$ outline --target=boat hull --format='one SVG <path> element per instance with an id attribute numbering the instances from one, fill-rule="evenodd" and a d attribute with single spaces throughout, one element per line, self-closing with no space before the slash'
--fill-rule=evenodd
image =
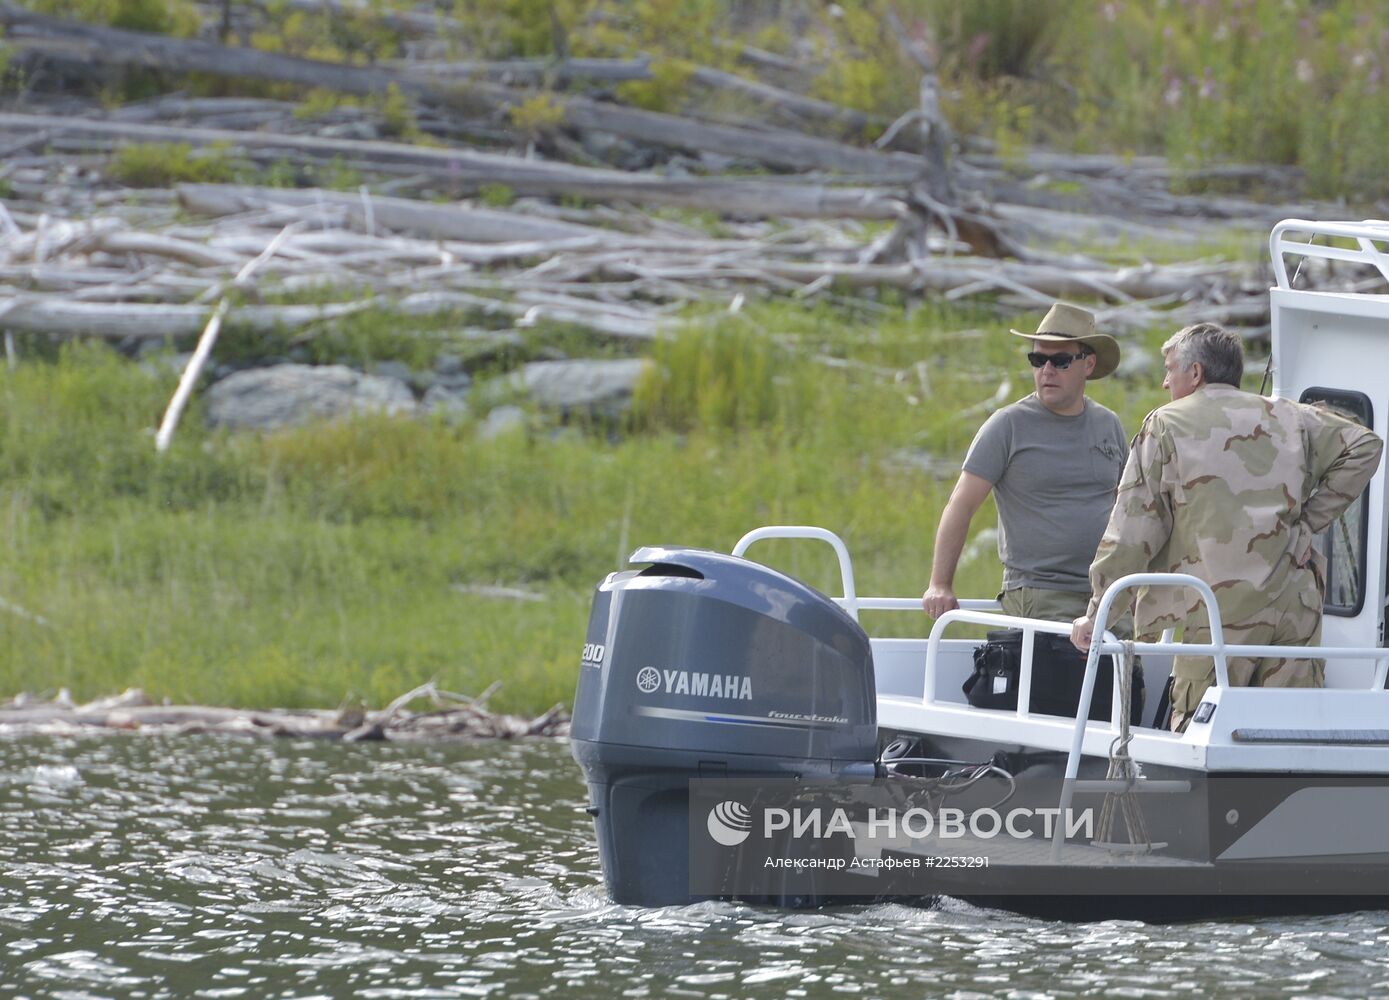
<path id="1" fill-rule="evenodd" d="M 1389 853 L 1381 848 L 1383 821 L 1389 814 L 1389 781 L 1381 774 L 1215 772 L 1145 764 L 1140 785 L 1163 789 L 1162 793 L 1129 795 L 1128 808 L 1143 821 L 1137 837 L 1126 819 L 1124 802 L 1104 780 L 1111 762 L 1103 758 L 1083 757 L 1071 802 L 1076 813 L 1098 809 L 1101 820 L 1108 796 L 1113 818 L 1108 828 L 1087 827 L 1054 854 L 1050 838 L 960 837 L 948 845 L 939 839 L 903 854 L 948 850 L 958 857 L 978 851 L 986 866 L 933 869 L 925 886 L 930 893 L 964 898 L 973 903 L 1051 919 L 1110 919 L 1180 920 L 1251 915 L 1340 912 L 1389 907 Z M 1059 805 L 1067 756 L 1059 751 L 993 741 L 898 731 L 885 734 L 885 745 L 909 746 L 909 758 L 987 762 L 1009 772 L 1009 806 L 1034 809 Z"/>

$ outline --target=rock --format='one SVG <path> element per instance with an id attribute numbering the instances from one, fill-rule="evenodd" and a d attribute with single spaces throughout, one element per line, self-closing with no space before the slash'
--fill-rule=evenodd
<path id="1" fill-rule="evenodd" d="M 443 414 L 446 418 L 463 418 L 469 413 L 468 392 L 466 385 L 458 389 L 453 389 L 441 384 L 435 384 L 425 392 L 420 405 L 426 412 Z"/>
<path id="2" fill-rule="evenodd" d="M 527 351 L 525 339 L 515 330 L 464 330 L 458 335 L 461 341 L 460 350 L 465 352 L 459 361 L 464 370 L 473 371 L 500 363 L 508 365 L 525 356 Z M 436 360 L 436 372 L 443 373 Z"/>
<path id="3" fill-rule="evenodd" d="M 366 375 L 343 366 L 310 366 L 282 363 L 273 367 L 253 369 L 235 373 L 214 384 L 208 392 L 208 417 L 210 425 L 238 429 L 267 429 L 362 413 L 413 414 L 418 408 L 409 387 L 398 379 L 380 375 Z"/>
<path id="4" fill-rule="evenodd" d="M 453 353 L 441 353 L 435 359 L 433 370 L 438 376 L 445 377 L 466 374 L 463 357 Z"/>
<path id="5" fill-rule="evenodd" d="M 447 375 L 435 375 L 430 379 L 428 388 L 437 388 L 455 394 L 462 393 L 470 387 L 473 381 L 472 377 L 466 372 L 461 371 L 456 373 Z"/>
<path id="6" fill-rule="evenodd" d="M 181 377 L 188 363 L 192 356 L 192 352 L 182 353 L 161 352 L 148 355 L 145 359 L 140 361 L 140 368 L 147 373 L 156 378 L 164 379 L 171 375 L 176 379 Z M 204 370 L 203 378 L 206 378 L 206 370 Z"/>
<path id="7" fill-rule="evenodd" d="M 242 360 L 232 362 L 218 363 L 210 367 L 211 377 L 214 382 L 220 381 L 236 373 L 253 367 L 250 363 Z"/>
<path id="8" fill-rule="evenodd" d="M 407 384 L 411 384 L 415 374 L 409 365 L 399 361 L 380 361 L 371 366 L 373 374 L 396 379 Z"/>
<path id="9" fill-rule="evenodd" d="M 505 405 L 492 410 L 478 430 L 478 437 L 483 440 L 491 440 L 499 436 L 524 428 L 526 423 L 526 415 L 524 410 L 517 406 L 511 405 Z"/>
<path id="10" fill-rule="evenodd" d="M 565 410 L 585 409 L 607 416 L 617 416 L 627 407 L 638 379 L 649 363 L 646 359 L 542 361 L 529 363 L 513 377 L 513 384 L 527 391 L 536 404 L 543 408 Z"/>

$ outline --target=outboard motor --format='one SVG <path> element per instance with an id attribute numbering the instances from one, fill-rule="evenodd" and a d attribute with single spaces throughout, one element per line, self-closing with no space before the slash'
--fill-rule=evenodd
<path id="1" fill-rule="evenodd" d="M 571 728 L 572 751 L 587 780 L 604 873 L 612 898 L 621 904 L 663 905 L 689 903 L 689 781 L 693 778 L 754 777 L 873 778 L 877 751 L 876 699 L 869 637 L 832 599 L 785 575 L 746 559 L 699 549 L 648 547 L 637 550 L 629 561 L 650 566 L 611 574 L 596 588 L 584 649 Z"/>

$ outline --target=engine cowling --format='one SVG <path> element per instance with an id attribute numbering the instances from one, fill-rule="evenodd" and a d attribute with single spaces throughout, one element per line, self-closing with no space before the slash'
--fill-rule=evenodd
<path id="1" fill-rule="evenodd" d="M 876 701 L 870 644 L 862 628 L 831 599 L 791 577 L 746 559 L 698 549 L 650 547 L 635 551 L 630 561 L 650 565 L 609 575 L 595 590 L 571 724 L 571 748 L 587 779 L 605 877 L 616 902 L 661 905 L 688 901 L 688 784 L 691 778 L 772 776 L 822 779 L 851 775 L 871 778 L 877 753 Z"/>

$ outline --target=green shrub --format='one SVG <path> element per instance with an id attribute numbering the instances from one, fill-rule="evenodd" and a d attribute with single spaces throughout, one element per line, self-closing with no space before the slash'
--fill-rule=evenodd
<path id="1" fill-rule="evenodd" d="M 201 26 L 201 19 L 195 5 L 185 0 L 31 0 L 25 5 L 38 12 L 61 18 L 99 23 L 127 30 L 189 37 L 195 35 Z"/>
<path id="2" fill-rule="evenodd" d="M 512 204 L 516 198 L 515 190 L 505 184 L 495 183 L 484 183 L 478 190 L 478 199 L 486 206 L 492 208 L 504 208 Z"/>
<path id="3" fill-rule="evenodd" d="M 133 187 L 166 187 L 183 182 L 225 183 L 236 179 L 240 172 L 222 148 L 215 146 L 197 150 L 186 144 L 149 143 L 144 144 L 135 143 L 119 146 L 106 169 L 112 180 Z"/>
<path id="4" fill-rule="evenodd" d="M 804 371 L 804 362 L 747 324 L 726 318 L 709 327 L 695 327 L 656 344 L 655 361 L 636 389 L 633 420 L 638 427 L 653 429 L 658 427 L 686 431 L 697 428 L 713 431 L 736 431 L 779 422 L 783 427 L 794 421 L 799 401 L 795 396 Z"/>
<path id="5" fill-rule="evenodd" d="M 1067 28 L 1076 6 L 1068 0 L 972 0 L 968 3 L 956 3 L 949 0 L 931 0 L 922 11 L 934 27 L 944 72 L 954 75 L 968 75 L 980 80 L 994 80 L 1005 77 L 1022 78 L 1039 78 L 1046 72 L 1061 35 Z"/>

